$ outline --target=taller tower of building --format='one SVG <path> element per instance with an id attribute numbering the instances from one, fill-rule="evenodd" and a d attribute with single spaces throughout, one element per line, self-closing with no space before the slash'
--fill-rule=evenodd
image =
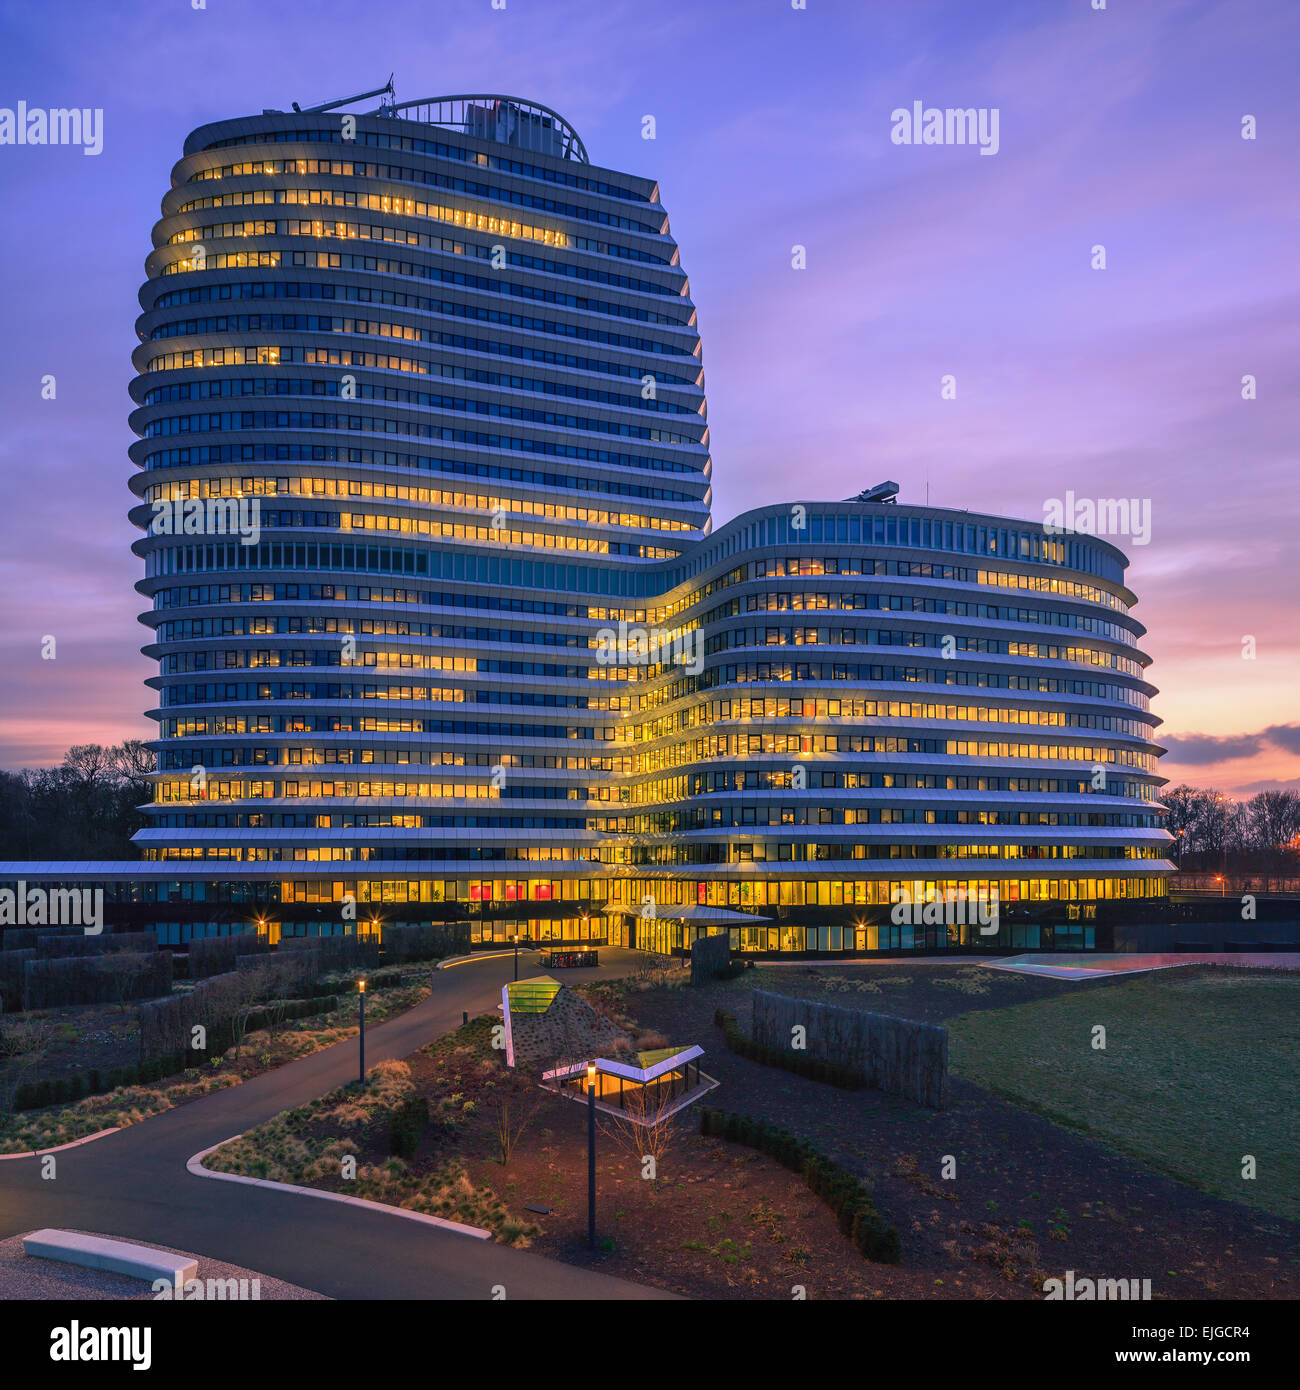
<path id="1" fill-rule="evenodd" d="M 587 806 L 613 767 L 611 733 L 629 706 L 612 683 L 588 681 L 589 632 L 607 608 L 644 609 L 644 572 L 708 531 L 709 459 L 697 315 L 655 182 L 592 167 L 578 136 L 554 111 L 504 97 L 459 97 L 382 107 L 376 114 L 273 113 L 201 127 L 188 138 L 156 227 L 137 327 L 135 485 L 155 640 L 161 781 L 147 851 L 300 864 L 390 864 L 392 879 L 509 871 L 537 875 L 582 858 Z M 209 502 L 243 502 L 246 536 L 219 533 L 241 514 Z M 306 896 L 334 893 L 316 871 Z"/>

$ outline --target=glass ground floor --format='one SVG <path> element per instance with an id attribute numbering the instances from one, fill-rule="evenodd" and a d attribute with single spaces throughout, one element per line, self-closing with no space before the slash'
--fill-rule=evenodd
<path id="1" fill-rule="evenodd" d="M 727 929 L 732 950 L 744 954 L 804 954 L 964 950 L 983 948 L 1003 952 L 1010 950 L 1091 950 L 1096 948 L 1096 927 L 1085 920 L 1052 924 L 1001 922 L 996 932 L 981 936 L 978 927 L 954 924 L 933 926 L 889 923 L 840 926 L 797 924 L 716 927 L 639 919 L 618 926 L 611 932 L 611 942 L 666 955 L 685 950 L 700 936 Z"/>
<path id="2" fill-rule="evenodd" d="M 181 945 L 194 938 L 257 931 L 274 943 L 279 937 L 373 931 L 385 924 L 464 921 L 474 946 L 509 945 L 516 934 L 532 942 L 617 944 L 664 952 L 686 949 L 700 932 L 729 929 L 734 950 L 746 953 L 858 952 L 961 949 L 984 946 L 1017 949 L 1087 949 L 1094 945 L 1093 925 L 1169 907 L 1165 873 L 1087 873 L 987 877 L 907 876 L 864 878 L 836 875 L 733 878 L 597 874 L 538 879 L 333 878 L 168 876 L 160 864 L 119 865 L 116 879 L 95 878 L 86 864 L 79 873 L 56 873 L 52 865 L 25 876 L 27 889 L 63 887 L 104 891 L 104 922 L 111 929 L 155 929 L 162 944 Z M 998 932 L 981 932 L 978 907 L 997 901 Z M 744 914 L 754 920 L 726 920 L 726 914 Z M 898 912 L 900 898 L 911 911 Z"/>

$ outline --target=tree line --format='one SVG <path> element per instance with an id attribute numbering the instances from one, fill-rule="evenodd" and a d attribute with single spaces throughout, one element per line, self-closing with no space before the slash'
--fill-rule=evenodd
<path id="1" fill-rule="evenodd" d="M 1293 872 L 1300 868 L 1300 792 L 1293 790 L 1264 790 L 1247 799 L 1237 799 L 1211 788 L 1196 788 L 1186 784 L 1162 790 L 1160 799 L 1167 808 L 1165 827 L 1176 838 L 1172 856 L 1181 868 L 1189 870 L 1219 870 L 1226 861 L 1229 871 L 1264 871 Z"/>
<path id="2" fill-rule="evenodd" d="M 0 861 L 82 860 L 134 860 L 140 857 L 130 837 L 147 822 L 136 807 L 151 800 L 155 755 L 142 740 L 128 740 L 116 746 L 89 744 L 72 746 L 59 766 L 0 772 Z"/>

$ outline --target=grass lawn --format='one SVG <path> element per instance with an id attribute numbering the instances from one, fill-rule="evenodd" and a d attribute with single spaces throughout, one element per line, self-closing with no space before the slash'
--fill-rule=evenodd
<path id="1" fill-rule="evenodd" d="M 950 1065 L 955 1072 L 1075 1130 L 1083 1131 L 1169 1175 L 1213 1194 L 1292 1219 L 1300 1219 L 1300 977 L 1282 972 L 1242 972 L 1212 967 L 1182 967 L 1148 973 L 1119 983 L 1083 983 L 1070 992 L 1016 1006 L 967 1014 L 950 1021 Z M 1257 1177 L 1243 1180 L 1244 1155 L 1254 1155 Z M 1093 1047 L 1094 1028 L 1105 1027 L 1105 1049 Z"/>

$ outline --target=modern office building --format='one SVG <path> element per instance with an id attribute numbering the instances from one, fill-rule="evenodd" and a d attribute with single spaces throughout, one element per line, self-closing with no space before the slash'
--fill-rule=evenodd
<path id="1" fill-rule="evenodd" d="M 1083 946 L 1098 902 L 1161 897 L 1168 873 L 1150 695 L 1123 553 L 1095 536 L 1047 534 L 1042 524 L 895 502 L 887 488 L 868 500 L 816 502 L 816 461 L 792 467 L 811 493 L 711 527 L 709 438 L 697 310 L 655 181 L 591 165 L 579 136 L 555 111 L 511 97 L 473 96 L 384 105 L 364 115 L 322 107 L 215 122 L 189 135 L 153 234 L 134 355 L 134 493 L 160 771 L 139 865 L 101 866 L 98 878 L 151 915 L 167 940 L 258 920 L 274 933 L 366 920 L 471 918 L 477 937 L 606 938 L 665 946 L 734 911 L 733 942 L 745 950 L 902 948 L 966 943 L 979 928 L 890 912 L 899 895 L 1001 900 L 1003 945 L 1037 945 L 1032 906 L 1069 904 Z"/>

